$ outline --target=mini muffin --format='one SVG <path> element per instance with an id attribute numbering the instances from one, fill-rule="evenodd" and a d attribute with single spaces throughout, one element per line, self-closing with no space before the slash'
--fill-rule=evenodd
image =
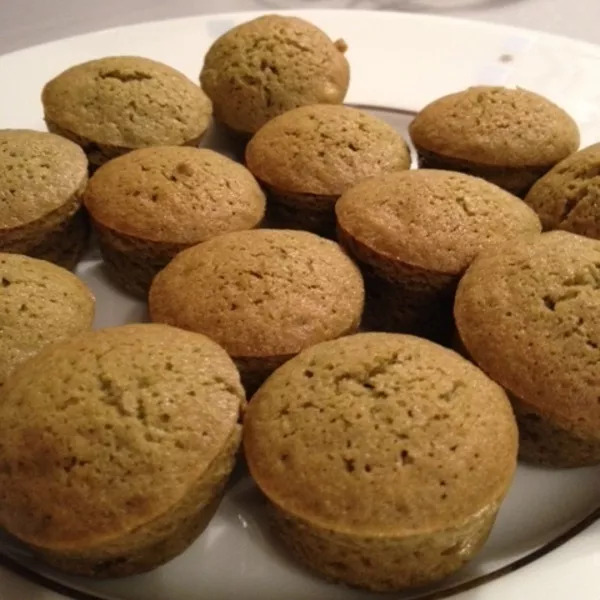
<path id="1" fill-rule="evenodd" d="M 525 202 L 537 212 L 545 230 L 561 229 L 600 240 L 600 144 L 595 144 L 570 156 L 559 163 L 535 184 L 525 198 Z"/>
<path id="2" fill-rule="evenodd" d="M 89 289 L 74 275 L 65 269 L 48 262 L 16 254 L 0 253 L 0 313 L 1 317 L 0 354 L 0 391 L 7 377 L 17 365 L 35 355 L 44 347 L 52 343 L 59 342 L 91 328 L 94 316 L 94 298 Z"/>
<path id="3" fill-rule="evenodd" d="M 299 18 L 274 15 L 267 15 L 242 24 L 225 33 L 213 43 L 205 57 L 200 79 L 202 87 L 214 104 L 215 117 L 234 131 L 245 134 L 252 134 L 268 121 L 278 115 L 299 106 L 321 103 L 338 104 L 344 100 L 349 84 L 349 66 L 344 54 L 347 45 L 341 40 L 334 42 L 319 28 Z"/>
<path id="4" fill-rule="evenodd" d="M 360 110 L 345 106 L 317 105 L 295 109 L 270 121 L 253 137 L 246 149 L 246 162 L 248 167 L 270 192 L 270 217 L 274 225 L 304 229 L 325 235 L 333 235 L 335 227 L 334 205 L 341 194 L 362 179 L 382 173 L 405 170 L 410 167 L 410 152 L 401 135 L 385 122 Z"/>
<path id="5" fill-rule="evenodd" d="M 0 251 L 23 254 L 47 260 L 68 268 L 74 267 L 84 250 L 88 234 L 87 222 L 81 211 L 81 196 L 87 182 L 88 163 L 85 154 L 77 145 L 57 135 L 29 130 L 0 130 Z"/>
<path id="6" fill-rule="evenodd" d="M 529 240 L 519 240 L 480 255 L 467 271 L 458 288 L 455 307 L 456 324 L 463 343 L 472 359 L 510 393 L 520 428 L 520 455 L 527 460 L 556 467 L 573 467 L 600 463 L 600 242 L 565 232 L 550 232 Z"/>
<path id="7" fill-rule="evenodd" d="M 42 94 L 45 119 L 49 130 L 75 141 L 86 151 L 92 167 L 97 167 L 109 159 L 137 148 L 160 145 L 197 145 L 208 126 L 212 109 L 210 101 L 199 87 L 178 71 L 164 64 L 141 57 L 119 56 L 94 60 L 71 67 L 47 83 Z"/>
<path id="8" fill-rule="evenodd" d="M 248 391 L 254 390 L 270 372 L 289 358 L 310 345 L 354 332 L 358 327 L 363 309 L 364 291 L 360 272 L 338 245 L 307 232 L 265 229 L 225 234 L 183 251 L 154 279 L 149 295 L 150 319 L 205 334 L 224 347 L 236 362 Z"/>
<path id="9" fill-rule="evenodd" d="M 148 324 L 127 326 L 87 333 L 46 349 L 16 370 L 6 383 L 0 403 L 0 525 L 31 548 L 42 559 L 65 572 L 100 577 L 132 575 L 154 568 L 183 551 L 203 529 L 214 510 L 234 462 L 241 435 L 240 411 L 245 401 L 237 371 L 223 349 L 205 337 L 166 326 Z"/>
<path id="10" fill-rule="evenodd" d="M 272 505 L 277 533 L 297 558 L 326 577 L 373 590 L 396 590 L 432 583 L 459 569 L 476 554 L 486 540 L 516 468 L 517 429 L 506 393 L 475 366 L 453 352 L 423 339 L 399 334 L 365 333 L 315 345 L 279 368 L 255 394 L 244 419 L 244 451 L 252 477 Z"/>
<path id="11" fill-rule="evenodd" d="M 452 309 L 454 294 L 459 278 L 476 255 L 487 246 L 516 236 L 540 234 L 541 226 L 536 214 L 519 199 L 498 187 L 481 179 L 455 172 L 422 169 L 381 175 L 360 183 L 343 194 L 336 206 L 339 239 L 361 266 L 365 280 L 367 299 L 364 323 L 366 328 L 415 333 L 443 342 L 449 342 L 453 328 Z"/>
<path id="12" fill-rule="evenodd" d="M 420 165 L 424 167 L 456 170 L 482 177 L 519 196 L 524 196 L 536 180 L 578 148 L 580 140 L 578 128 L 573 119 L 563 110 L 545 98 L 527 90 L 496 87 L 474 87 L 443 97 L 426 106 L 416 117 L 410 126 L 410 136 L 418 152 Z"/>
<path id="13" fill-rule="evenodd" d="M 254 228 L 262 221 L 265 209 L 265 197 L 256 180 L 243 166 L 211 150 L 185 147 L 156 147 L 137 150 L 106 163 L 91 178 L 84 196 L 84 201 L 96 230 L 105 263 L 114 280 L 131 293 L 145 297 L 154 275 L 168 263 L 175 254 L 190 246 L 226 232 Z"/>

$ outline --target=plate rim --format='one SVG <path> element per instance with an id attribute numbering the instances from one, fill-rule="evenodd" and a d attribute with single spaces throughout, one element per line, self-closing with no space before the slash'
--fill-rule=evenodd
<path id="1" fill-rule="evenodd" d="M 417 596 L 414 600 L 444 600 L 458 597 L 466 592 L 480 588 L 485 585 L 524 568 L 563 546 L 600 520 L 600 506 L 566 531 L 537 549 L 498 569 L 445 589 Z M 0 566 L 8 569 L 15 574 L 34 584 L 62 595 L 71 600 L 118 600 L 115 596 L 99 595 L 72 587 L 58 580 L 37 571 L 0 551 Z M 388 597 L 392 600 L 396 595 L 392 593 Z"/>

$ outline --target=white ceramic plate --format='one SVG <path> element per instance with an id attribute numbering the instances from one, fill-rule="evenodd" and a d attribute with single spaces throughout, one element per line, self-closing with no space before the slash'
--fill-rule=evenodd
<path id="1" fill-rule="evenodd" d="M 448 92 L 481 83 L 523 86 L 545 95 L 568 109 L 581 126 L 583 146 L 600 140 L 600 47 L 544 34 L 472 22 L 408 14 L 355 11 L 306 11 L 301 14 L 335 37 L 346 38 L 353 75 L 348 102 L 387 110 L 386 117 L 401 127 L 407 125 L 407 113 Z M 271 536 L 265 523 L 263 502 L 245 473 L 237 473 L 219 510 L 208 529 L 182 556 L 146 575 L 115 581 L 95 582 L 61 576 L 35 563 L 24 550 L 0 538 L 0 600 L 57 600 L 65 598 L 132 600 L 217 600 L 233 598 L 241 600 L 361 600 L 388 597 L 351 590 L 319 580 L 292 562 Z M 599 600 L 600 588 L 600 467 L 559 472 L 521 466 L 488 543 L 475 562 L 435 590 L 390 597 L 432 599 L 451 597 L 460 600 Z M 0 57 L 0 127 L 44 128 L 39 95 L 44 82 L 65 68 L 88 59 L 114 54 L 137 54 L 167 62 L 196 80 L 207 46 L 225 29 L 257 15 L 245 13 L 181 19 L 110 30 L 59 41 Z M 97 254 L 93 250 L 77 271 L 96 293 L 98 304 L 96 327 L 145 320 L 145 307 L 114 289 L 105 278 Z M 211 137 L 208 141 L 221 146 L 222 141 Z"/>

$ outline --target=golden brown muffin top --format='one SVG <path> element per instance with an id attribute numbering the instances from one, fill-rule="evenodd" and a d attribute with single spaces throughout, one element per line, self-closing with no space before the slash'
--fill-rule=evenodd
<path id="1" fill-rule="evenodd" d="M 79 146 L 59 136 L 50 133 L 27 130 L 0 130 L 0 230 L 15 228 L 37 220 L 68 204 L 80 202 L 79 195 L 87 181 L 87 158 Z"/>
<path id="2" fill-rule="evenodd" d="M 526 203 L 538 213 L 544 229 L 561 229 L 596 239 L 600 239 L 600 144 L 595 144 L 569 156 L 558 164 L 534 184 L 525 199 Z"/>
<path id="3" fill-rule="evenodd" d="M 178 71 L 164 64 L 145 58 L 129 56 L 115 56 L 90 61 L 69 68 L 47 83 L 42 94 L 45 118 L 70 133 L 102 145 L 130 148 L 160 145 L 180 145 L 199 138 L 208 126 L 212 109 L 210 101 L 199 87 Z"/>
<path id="4" fill-rule="evenodd" d="M 19 538 L 40 547 L 57 550 L 84 550 L 118 537 L 163 515 L 182 499 L 217 456 L 236 428 L 244 396 L 237 371 L 223 349 L 203 336 L 161 325 L 138 324 L 91 332 L 48 348 L 16 370 L 6 383 L 0 404 L 0 524 Z"/>
<path id="5" fill-rule="evenodd" d="M 487 246 L 516 236 L 538 234 L 541 230 L 539 219 L 520 199 L 496 186 L 481 179 L 455 172 L 421 169 L 381 175 L 361 182 L 343 194 L 335 207 L 338 224 L 344 231 L 377 254 L 403 263 L 437 272 L 460 274 L 481 250 Z"/>
<path id="6" fill-rule="evenodd" d="M 0 253 L 0 390 L 10 372 L 18 365 L 37 353 L 45 346 L 68 338 L 91 328 L 94 316 L 95 299 L 85 284 L 69 271 L 46 261 L 16 254 Z"/>
<path id="7" fill-rule="evenodd" d="M 444 156 L 466 160 L 481 164 L 516 168 L 553 165 L 577 150 L 580 140 L 578 128 L 574 120 L 562 109 L 544 97 L 524 89 L 480 86 L 445 96 L 431 103 L 418 113 L 409 128 L 411 138 L 416 147 Z"/>
<path id="8" fill-rule="evenodd" d="M 297 108 L 271 120 L 256 133 L 246 148 L 246 162 L 249 169 L 259 180 L 283 192 L 330 195 L 339 195 L 362 179 L 384 172 L 404 170 L 410 168 L 410 153 L 404 139 L 392 127 L 380 119 L 355 108 L 339 105 L 315 105 Z"/>
<path id="9" fill-rule="evenodd" d="M 106 227 L 124 234 L 151 241 L 190 244 L 197 243 L 226 232 L 252 228 L 261 223 L 265 209 L 265 197 L 254 177 L 243 166 L 212 150 L 177 146 L 140 149 L 124 155 L 105 164 L 91 178 L 84 196 L 84 202 L 93 219 Z"/>
<path id="10" fill-rule="evenodd" d="M 253 398 L 244 421 L 244 450 L 251 474 L 266 496 L 283 510 L 320 527 L 337 532 L 369 536 L 399 536 L 425 534 L 452 527 L 502 498 L 510 483 L 516 466 L 517 429 L 507 395 L 476 367 L 452 351 L 425 340 L 407 335 L 367 332 L 312 346 L 282 366 L 266 381 Z"/>
<path id="11" fill-rule="evenodd" d="M 205 57 L 200 79 L 202 87 L 213 101 L 216 118 L 238 132 L 253 133 L 269 120 L 286 111 L 303 105 L 321 103 L 342 103 L 349 85 L 350 69 L 344 54 L 347 45 L 341 40 L 334 43 L 325 33 L 312 24 L 300 18 L 274 15 L 266 15 L 242 24 L 228 31 L 214 42 Z"/>
<path id="12" fill-rule="evenodd" d="M 354 330 L 359 323 L 363 308 L 364 290 L 360 272 L 337 244 L 307 232 L 263 229 L 225 234 L 181 252 L 154 280 L 149 295 L 149 307 L 152 320 L 203 333 L 218 342 L 234 357 L 263 357 L 293 354 L 317 342 L 334 338 Z"/>
<path id="13" fill-rule="evenodd" d="M 565 232 L 549 232 L 528 240 L 515 240 L 492 251 L 483 252 L 472 264 L 459 284 L 455 306 L 455 317 L 460 336 L 468 352 L 480 367 L 513 394 L 547 418 L 596 437 L 600 437 L 600 403 L 598 397 L 600 386 L 600 242 Z"/>

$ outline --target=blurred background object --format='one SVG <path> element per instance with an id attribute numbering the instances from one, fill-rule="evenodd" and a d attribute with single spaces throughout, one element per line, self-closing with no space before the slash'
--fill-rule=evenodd
<path id="1" fill-rule="evenodd" d="M 105 0 L 98 2 L 91 0 L 0 0 L 0 54 L 54 39 L 101 29 L 140 22 L 208 13 L 255 10 L 268 10 L 332 8 L 372 9 L 405 11 L 461 17 L 542 30 L 594 42 L 600 42 L 598 27 L 600 20 L 600 0 L 332 0 L 168 0 Z"/>

